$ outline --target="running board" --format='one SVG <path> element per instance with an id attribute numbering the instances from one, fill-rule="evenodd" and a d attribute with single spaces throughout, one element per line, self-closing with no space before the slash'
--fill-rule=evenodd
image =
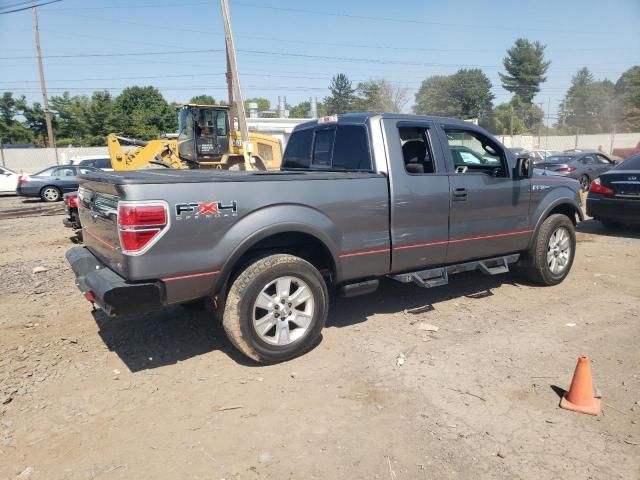
<path id="1" fill-rule="evenodd" d="M 450 274 L 460 273 L 470 271 L 479 270 L 483 273 L 489 275 L 494 275 L 509 272 L 509 265 L 518 261 L 520 256 L 519 254 L 505 256 L 451 265 L 427 270 L 412 272 L 390 276 L 391 279 L 407 284 L 412 283 L 424 288 L 429 288 L 448 284 Z"/>

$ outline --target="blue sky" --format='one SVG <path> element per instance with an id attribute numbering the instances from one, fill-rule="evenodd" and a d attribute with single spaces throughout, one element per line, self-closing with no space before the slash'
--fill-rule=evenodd
<path id="1" fill-rule="evenodd" d="M 463 67 L 480 66 L 494 83 L 495 104 L 510 100 L 510 94 L 501 88 L 498 77 L 505 52 L 519 36 L 547 44 L 547 58 L 552 61 L 547 80 L 536 100 L 546 110 L 549 99 L 553 116 L 576 69 L 586 65 L 598 79 L 616 80 L 623 71 L 640 63 L 640 0 L 567 0 L 543 1 L 463 0 L 437 1 L 395 0 L 301 2 L 293 0 L 230 0 L 240 73 L 245 97 L 264 96 L 274 104 L 278 95 L 285 95 L 292 105 L 313 96 L 324 97 L 332 74 L 344 72 L 355 82 L 382 77 L 410 90 L 409 109 L 422 79 L 435 74 L 450 74 Z M 188 101 L 194 94 L 207 93 L 220 100 L 226 97 L 223 27 L 218 0 L 187 0 L 180 2 L 141 0 L 67 0 L 38 8 L 46 76 L 50 97 L 66 90 L 79 94 L 107 88 L 115 95 L 122 88 L 133 84 L 157 86 L 169 101 Z M 0 16 L 0 91 L 10 90 L 41 102 L 30 10 Z M 168 53 L 186 50 L 208 50 L 200 53 Z M 0 6 L 16 2 L 0 0 Z"/>

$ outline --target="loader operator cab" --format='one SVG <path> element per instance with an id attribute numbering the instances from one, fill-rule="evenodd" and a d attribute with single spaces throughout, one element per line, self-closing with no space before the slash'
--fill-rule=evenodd
<path id="1" fill-rule="evenodd" d="M 185 161 L 194 164 L 219 161 L 222 156 L 229 153 L 229 108 L 225 106 L 198 105 L 189 104 L 179 107 L 178 149 L 180 158 Z"/>

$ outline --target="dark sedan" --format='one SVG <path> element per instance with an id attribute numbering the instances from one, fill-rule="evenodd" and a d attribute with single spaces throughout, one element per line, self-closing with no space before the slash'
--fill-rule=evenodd
<path id="1" fill-rule="evenodd" d="M 576 152 L 564 153 L 547 157 L 545 161 L 536 164 L 536 168 L 544 169 L 555 174 L 566 176 L 578 180 L 583 191 L 587 191 L 591 182 L 595 180 L 600 175 L 615 166 L 615 162 L 606 155 L 600 152 L 592 151 Z"/>
<path id="2" fill-rule="evenodd" d="M 640 153 L 627 159 L 608 172 L 603 174 L 591 184 L 586 203 L 588 215 L 600 221 L 607 227 L 613 228 L 625 225 L 640 225 Z"/>
<path id="3" fill-rule="evenodd" d="M 78 184 L 77 175 L 99 171 L 101 170 L 91 167 L 68 165 L 50 167 L 33 175 L 24 175 L 19 178 L 16 193 L 21 196 L 30 197 L 39 197 L 46 202 L 53 202 L 62 200 L 64 193 L 71 192 L 78 190 Z"/>

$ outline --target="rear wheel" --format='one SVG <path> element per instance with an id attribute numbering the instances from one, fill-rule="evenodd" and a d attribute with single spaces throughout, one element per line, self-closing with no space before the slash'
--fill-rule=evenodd
<path id="1" fill-rule="evenodd" d="M 57 187 L 53 186 L 45 186 L 41 191 L 40 195 L 42 200 L 46 202 L 54 202 L 58 201 L 62 198 L 61 191 Z"/>
<path id="2" fill-rule="evenodd" d="M 275 363 L 285 361 L 305 353 L 314 346 L 319 337 L 327 316 L 329 301 L 327 287 L 319 271 L 312 265 L 299 257 L 283 254 L 277 254 L 258 259 L 244 268 L 233 282 L 227 296 L 223 317 L 223 326 L 231 342 L 245 355 L 259 362 L 266 363 Z"/>
<path id="3" fill-rule="evenodd" d="M 576 242 L 574 225 L 567 216 L 560 214 L 554 214 L 545 219 L 538 231 L 533 246 L 524 259 L 527 276 L 536 283 L 548 286 L 559 284 L 565 279 L 571 268 L 574 259 Z"/>

